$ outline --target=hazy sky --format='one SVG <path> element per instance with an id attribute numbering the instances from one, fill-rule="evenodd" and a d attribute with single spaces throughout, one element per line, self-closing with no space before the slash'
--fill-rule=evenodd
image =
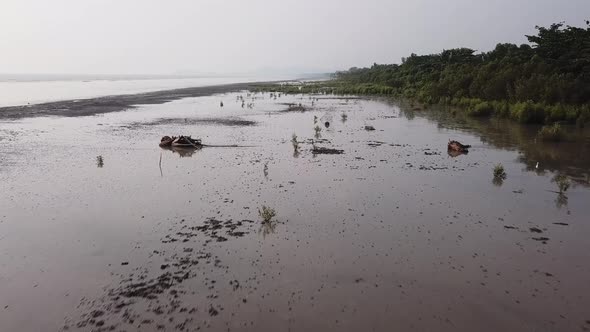
<path id="1" fill-rule="evenodd" d="M 225 73 L 256 71 L 266 67 L 310 71 L 330 71 L 380 63 L 393 63 L 412 53 L 431 53 L 454 47 L 464 46 L 487 51 L 500 42 L 525 43 L 524 34 L 534 33 L 534 26 L 562 21 L 581 27 L 584 19 L 590 18 L 590 0 L 359 0 L 276 0 L 272 1 L 248 0 L 0 0 L 0 73 L 80 73 L 103 74 L 168 74 L 187 71 Z"/>

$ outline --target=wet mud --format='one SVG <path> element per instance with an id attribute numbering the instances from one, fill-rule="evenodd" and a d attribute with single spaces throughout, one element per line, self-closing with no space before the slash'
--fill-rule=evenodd
<path id="1" fill-rule="evenodd" d="M 554 147 L 537 141 L 528 129 L 465 119 L 432 109 L 417 112 L 400 101 L 321 95 L 279 95 L 239 91 L 138 106 L 127 111 L 75 117 L 28 117 L 0 122 L 0 178 L 3 188 L 0 195 L 0 331 L 454 331 L 582 331 L 590 329 L 588 310 L 590 295 L 583 292 L 590 277 L 589 222 L 588 145 Z M 161 149 L 158 144 L 162 135 L 185 134 L 225 148 Z M 472 145 L 468 155 L 447 153 L 449 139 Z M 493 168 L 501 162 L 507 175 L 500 185 L 493 182 Z M 273 222 L 262 222 L 259 211 L 264 205 L 277 211 Z M 553 179 L 559 173 L 571 180 L 570 188 L 561 193 Z M 585 142 L 588 133 L 581 130 L 579 142 Z M 301 104 L 305 111 L 287 111 Z"/>

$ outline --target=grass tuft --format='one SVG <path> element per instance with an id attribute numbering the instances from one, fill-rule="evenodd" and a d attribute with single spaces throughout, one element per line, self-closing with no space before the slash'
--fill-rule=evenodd
<path id="1" fill-rule="evenodd" d="M 498 164 L 494 167 L 493 172 L 494 179 L 499 179 L 503 180 L 506 179 L 506 174 L 504 168 L 502 164 Z"/>
<path id="2" fill-rule="evenodd" d="M 272 220 L 276 215 L 276 211 L 273 209 L 264 205 L 263 205 L 261 209 L 258 209 L 259 215 L 263 220 L 263 223 L 270 223 Z"/>

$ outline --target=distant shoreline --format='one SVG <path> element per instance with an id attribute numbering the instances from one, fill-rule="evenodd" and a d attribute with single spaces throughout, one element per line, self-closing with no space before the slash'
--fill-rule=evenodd
<path id="1" fill-rule="evenodd" d="M 209 96 L 215 94 L 225 93 L 246 90 L 256 85 L 277 83 L 286 81 L 274 81 L 272 82 L 260 82 L 238 83 L 175 89 L 133 94 L 105 96 L 92 98 L 59 101 L 28 105 L 0 107 L 0 119 L 4 119 L 8 120 L 34 117 L 51 116 L 73 117 L 94 115 L 120 111 L 133 108 L 139 105 L 156 104 L 160 104 L 179 99 L 192 97 Z"/>

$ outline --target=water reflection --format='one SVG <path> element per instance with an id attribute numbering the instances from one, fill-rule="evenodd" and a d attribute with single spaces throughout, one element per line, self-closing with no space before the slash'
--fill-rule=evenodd
<path id="1" fill-rule="evenodd" d="M 461 152 L 459 151 L 448 149 L 447 152 L 450 157 L 455 158 L 461 155 L 468 154 L 468 151 Z"/>
<path id="2" fill-rule="evenodd" d="M 200 149 L 196 149 L 191 147 L 160 147 L 164 150 L 172 151 L 173 154 L 178 154 L 180 158 L 187 157 L 191 157 Z"/>
<path id="3" fill-rule="evenodd" d="M 279 222 L 274 221 L 270 221 L 268 222 L 263 222 L 260 227 L 258 233 L 261 234 L 262 234 L 263 238 L 266 238 L 267 235 L 274 234 L 276 231 L 276 227 L 278 223 Z"/>
<path id="4" fill-rule="evenodd" d="M 438 107 L 432 106 L 428 111 L 420 112 L 420 116 L 436 123 L 439 128 L 446 129 L 460 130 L 478 136 L 482 142 L 497 148 L 520 151 L 517 161 L 523 163 L 527 171 L 532 171 L 538 174 L 543 174 L 547 171 L 566 175 L 577 184 L 590 187 L 590 128 L 576 128 L 572 126 L 566 127 L 570 134 L 571 140 L 559 143 L 543 142 L 537 139 L 537 133 L 541 126 L 533 125 L 523 125 L 510 120 L 493 118 L 485 119 L 469 117 L 461 112 L 453 113 L 449 107 Z M 401 114 L 410 120 L 414 118 L 416 112 L 402 101 L 397 104 L 400 108 Z M 457 156 L 448 153 L 452 158 Z"/>
<path id="5" fill-rule="evenodd" d="M 568 203 L 568 198 L 565 194 L 561 193 L 559 193 L 556 198 L 555 201 L 556 206 L 559 210 L 560 209 L 563 207 L 567 207 Z"/>
<path id="6" fill-rule="evenodd" d="M 494 185 L 499 187 L 503 185 L 504 179 L 500 177 L 494 177 L 492 180 L 492 182 Z"/>

